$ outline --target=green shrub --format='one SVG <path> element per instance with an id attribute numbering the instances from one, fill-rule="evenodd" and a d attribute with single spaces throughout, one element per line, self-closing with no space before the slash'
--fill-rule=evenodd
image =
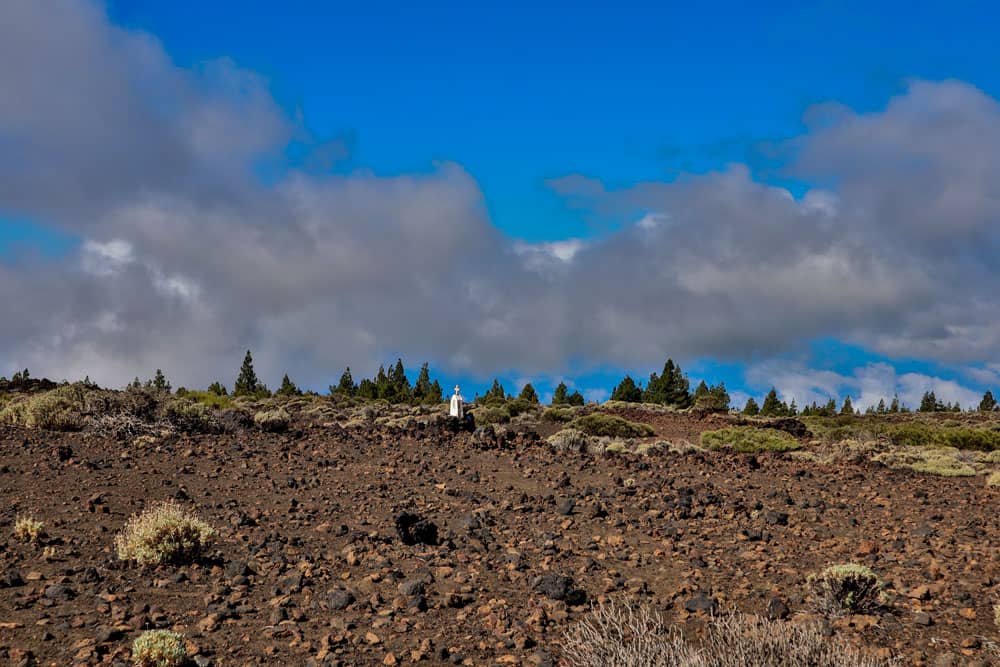
<path id="1" fill-rule="evenodd" d="M 192 562 L 202 555 L 208 547 L 216 532 L 209 525 L 185 511 L 173 501 L 167 501 L 156 505 L 131 518 L 122 531 L 116 538 L 115 544 L 119 559 L 135 561 L 142 565 L 169 563 L 179 564 Z"/>
<path id="2" fill-rule="evenodd" d="M 291 422 L 291 416 L 284 408 L 280 406 L 272 410 L 266 410 L 258 412 L 254 415 L 254 423 L 263 431 L 273 433 L 280 433 L 287 430 Z"/>
<path id="3" fill-rule="evenodd" d="M 810 575 L 807 580 L 813 595 L 817 610 L 827 615 L 836 617 L 846 614 L 867 614 L 875 612 L 885 605 L 886 598 L 883 591 L 884 584 L 872 570 L 862 565 L 851 563 L 829 566 L 818 574 Z"/>
<path id="4" fill-rule="evenodd" d="M 477 426 L 481 426 L 497 424 L 505 424 L 511 422 L 511 414 L 506 405 L 499 404 L 495 404 L 479 407 L 473 410 L 474 419 Z"/>
<path id="5" fill-rule="evenodd" d="M 753 453 L 765 451 L 790 451 L 800 448 L 800 443 L 787 433 L 773 429 L 750 427 L 728 427 L 723 429 L 702 432 L 700 439 L 701 444 L 709 449 L 716 450 L 726 447 L 738 452 L 747 453 Z"/>
<path id="6" fill-rule="evenodd" d="M 550 407 L 545 409 L 542 413 L 541 418 L 544 421 L 563 423 L 571 421 L 573 419 L 574 415 L 572 410 L 565 408 Z"/>
<path id="7" fill-rule="evenodd" d="M 132 662 L 135 667 L 180 667 L 188 662 L 188 656 L 183 638 L 179 633 L 163 630 L 153 630 L 144 632 L 132 643 Z"/>
<path id="8" fill-rule="evenodd" d="M 184 397 L 189 400 L 203 405 L 209 408 L 219 410 L 227 409 L 233 407 L 234 403 L 233 398 L 225 394 L 221 394 L 211 391 L 198 391 L 188 390 Z"/>
<path id="9" fill-rule="evenodd" d="M 654 429 L 648 424 L 633 422 L 617 416 L 597 412 L 578 418 L 571 423 L 572 427 L 588 435 L 618 438 L 627 438 L 646 437 L 654 435 Z"/>
<path id="10" fill-rule="evenodd" d="M 619 455 L 628 452 L 628 450 L 625 443 L 619 440 L 615 440 L 605 446 L 604 451 L 606 454 Z"/>

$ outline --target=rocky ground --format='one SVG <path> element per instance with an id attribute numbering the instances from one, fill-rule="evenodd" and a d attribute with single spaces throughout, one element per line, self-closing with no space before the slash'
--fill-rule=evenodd
<path id="1" fill-rule="evenodd" d="M 811 612 L 806 576 L 831 564 L 851 561 L 868 565 L 887 581 L 894 598 L 883 614 L 835 619 L 829 629 L 914 665 L 991 664 L 990 642 L 998 637 L 993 610 L 1000 582 L 997 489 L 984 487 L 983 478 L 946 478 L 888 469 L 872 463 L 827 465 L 777 453 L 699 452 L 604 456 L 554 451 L 542 439 L 554 426 L 521 424 L 505 437 L 451 430 L 445 425 L 352 425 L 302 418 L 285 434 L 266 434 L 252 429 L 218 435 L 172 436 L 141 448 L 86 433 L 57 433 L 0 426 L 0 646 L 12 665 L 128 665 L 131 642 L 143 628 L 171 628 L 183 633 L 197 665 L 559 664 L 559 637 L 596 602 L 611 596 L 649 604 L 694 638 L 712 609 L 732 609 L 792 618 Z M 112 542 L 128 518 L 153 502 L 173 498 L 218 529 L 214 551 L 199 564 L 145 569 L 117 561 Z M 733 418 L 644 413 L 660 439 L 697 441 L 698 433 Z M 46 536 L 35 544 L 20 543 L 11 535 L 16 517 L 28 513 L 43 521 Z"/>

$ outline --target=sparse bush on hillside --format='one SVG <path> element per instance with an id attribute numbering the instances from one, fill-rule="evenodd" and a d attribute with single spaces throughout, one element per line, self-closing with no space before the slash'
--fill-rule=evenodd
<path id="1" fill-rule="evenodd" d="M 37 542 L 44 535 L 44 524 L 30 516 L 18 516 L 15 521 L 13 533 L 15 538 L 20 542 L 31 543 Z"/>
<path id="2" fill-rule="evenodd" d="M 215 534 L 214 530 L 207 524 L 184 510 L 172 500 L 156 505 L 131 518 L 116 539 L 115 544 L 119 559 L 135 561 L 143 566 L 167 563 L 179 564 L 192 562 L 204 553 Z"/>
<path id="3" fill-rule="evenodd" d="M 975 458 L 966 452 L 950 447 L 903 447 L 889 450 L 873 456 L 872 460 L 893 469 L 908 469 L 924 473 L 952 477 L 967 477 L 976 475 L 977 471 L 973 465 Z"/>
<path id="4" fill-rule="evenodd" d="M 754 453 L 766 451 L 790 451 L 800 448 L 800 443 L 790 435 L 782 431 L 771 429 L 752 427 L 729 427 L 721 429 L 703 432 L 700 437 L 701 444 L 709 449 L 716 450 L 723 448 L 729 448 L 740 453 Z"/>
<path id="5" fill-rule="evenodd" d="M 885 605 L 886 599 L 883 590 L 884 584 L 871 568 L 858 564 L 848 563 L 829 566 L 818 574 L 810 575 L 807 580 L 812 592 L 817 611 L 831 617 L 836 617 L 848 614 L 867 614 L 876 612 Z"/>
<path id="6" fill-rule="evenodd" d="M 1000 471 L 991 473 L 986 480 L 986 485 L 989 487 L 1000 487 Z"/>
<path id="7" fill-rule="evenodd" d="M 178 431 L 189 433 L 211 433 L 221 430 L 219 425 L 207 406 L 201 403 L 191 401 L 185 398 L 172 398 L 163 403 L 161 410 L 163 420 Z"/>
<path id="8" fill-rule="evenodd" d="M 560 644 L 562 656 L 570 667 L 774 667 L 887 667 L 894 663 L 862 652 L 842 638 L 826 638 L 819 623 L 812 622 L 773 622 L 758 616 L 734 613 L 712 619 L 702 640 L 697 643 L 685 641 L 679 630 L 669 628 L 658 614 L 645 607 L 636 608 L 627 604 L 608 603 L 594 608 L 588 617 L 566 632 Z"/>
<path id="9" fill-rule="evenodd" d="M 83 427 L 84 395 L 85 389 L 78 385 L 67 385 L 40 394 L 28 395 L 12 401 L 0 412 L 0 421 L 27 427 L 58 431 L 77 431 Z"/>
<path id="10" fill-rule="evenodd" d="M 266 410 L 257 412 L 254 416 L 254 423 L 263 431 L 273 433 L 280 433 L 287 430 L 291 422 L 291 416 L 284 408 L 280 406 L 272 410 Z"/>
<path id="11" fill-rule="evenodd" d="M 574 413 L 571 409 L 567 408 L 550 407 L 545 409 L 542 413 L 541 417 L 542 421 L 559 422 L 563 423 L 571 421 L 574 417 Z"/>
<path id="12" fill-rule="evenodd" d="M 188 662 L 188 655 L 182 635 L 166 630 L 151 630 L 142 633 L 132 644 L 132 660 L 134 667 L 180 667 Z"/>
<path id="13" fill-rule="evenodd" d="M 493 425 L 498 424 L 505 424 L 511 422 L 511 413 L 506 405 L 497 404 L 474 408 L 472 412 L 477 426 Z"/>
<path id="14" fill-rule="evenodd" d="M 566 428 L 550 436 L 546 441 L 556 449 L 562 451 L 581 452 L 587 449 L 588 441 L 588 436 L 582 432 L 574 428 Z"/>
<path id="15" fill-rule="evenodd" d="M 648 424 L 633 422 L 617 416 L 596 412 L 576 419 L 571 423 L 572 427 L 588 435 L 618 438 L 627 438 L 646 437 L 654 435 L 654 429 Z"/>

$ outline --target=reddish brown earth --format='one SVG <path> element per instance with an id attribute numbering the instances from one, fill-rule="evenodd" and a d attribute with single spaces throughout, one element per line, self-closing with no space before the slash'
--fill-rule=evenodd
<path id="1" fill-rule="evenodd" d="M 1000 582 L 997 491 L 985 488 L 981 478 L 941 478 L 865 465 L 824 466 L 780 454 L 742 455 L 724 452 L 601 458 L 553 451 L 529 432 L 505 442 L 470 442 L 470 435 L 433 428 L 401 432 L 365 427 L 351 430 L 302 422 L 289 434 L 242 433 L 171 438 L 156 448 L 138 449 L 88 434 L 57 434 L 0 426 L 0 646 L 11 664 L 65 665 L 128 664 L 131 641 L 146 627 L 183 631 L 199 665 L 559 664 L 559 636 L 589 610 L 579 597 L 625 596 L 651 605 L 694 636 L 705 615 L 684 610 L 700 602 L 762 614 L 776 596 L 786 602 L 793 616 L 809 612 L 806 576 L 833 563 L 855 560 L 879 572 L 896 595 L 890 609 L 878 616 L 841 619 L 831 629 L 869 646 L 904 657 L 904 664 L 990 664 L 986 643 L 997 638 L 992 609 Z M 172 498 L 208 521 L 220 532 L 214 550 L 202 564 L 146 570 L 116 560 L 112 540 L 129 517 L 155 501 Z M 721 420 L 659 414 L 648 419 L 663 437 L 691 439 Z M 441 545 L 404 544 L 393 522 L 406 511 L 437 524 Z M 21 544 L 10 535 L 17 514 L 32 514 L 45 522 L 47 536 L 40 545 Z"/>

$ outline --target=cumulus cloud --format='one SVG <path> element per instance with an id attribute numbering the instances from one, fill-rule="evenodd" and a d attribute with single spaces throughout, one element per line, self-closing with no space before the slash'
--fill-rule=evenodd
<path id="1" fill-rule="evenodd" d="M 656 366 L 666 357 L 763 358 L 818 336 L 835 336 L 889 354 L 969 363 L 995 357 L 1000 348 L 994 289 L 1000 207 L 1000 110 L 996 101 L 968 84 L 916 82 L 882 111 L 866 114 L 826 106 L 809 114 L 809 132 L 791 142 L 789 171 L 821 185 L 800 198 L 756 180 L 747 167 L 736 164 L 717 172 L 614 189 L 578 173 L 549 182 L 568 204 L 631 223 L 597 238 L 528 244 L 507 237 L 491 224 L 478 183 L 459 164 L 441 163 L 428 173 L 382 177 L 364 171 L 334 175 L 292 169 L 282 158 L 289 141 L 312 143 L 319 163 L 341 160 L 348 145 L 318 142 L 271 97 L 266 81 L 225 58 L 189 69 L 176 66 L 153 36 L 112 26 L 99 3 L 82 0 L 9 0 L 0 9 L 0 211 L 25 216 L 81 239 L 75 258 L 0 264 L 0 298 L 9 316 L 0 321 L 0 363 L 64 377 L 90 376 L 107 383 L 125 382 L 139 369 L 168 368 L 177 383 L 206 384 L 253 348 L 261 375 L 278 378 L 286 370 L 302 384 L 321 387 L 350 363 L 363 372 L 390 356 L 429 360 L 454 372 L 486 375 L 505 369 L 559 376 L 573 359 L 627 367 Z M 838 382 L 853 383 L 866 395 L 861 379 L 818 376 L 799 388 L 788 376 L 788 390 L 816 396 Z M 920 378 L 894 377 L 901 391 L 919 391 Z M 940 386 L 940 398 L 966 401 L 959 387 Z M 276 164 L 278 177 L 262 183 L 256 168 Z"/>

